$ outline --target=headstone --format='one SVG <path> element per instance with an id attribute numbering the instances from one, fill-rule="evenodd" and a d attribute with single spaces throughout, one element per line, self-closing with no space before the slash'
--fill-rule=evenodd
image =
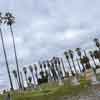
<path id="1" fill-rule="evenodd" d="M 60 86 L 64 85 L 61 79 L 59 81 L 58 79 L 59 85 Z"/>
<path id="2" fill-rule="evenodd" d="M 73 77 L 72 78 L 72 85 L 79 85 L 80 84 L 75 76 Z"/>
<path id="3" fill-rule="evenodd" d="M 96 74 L 100 74 L 100 68 L 99 68 L 97 69 L 96 70 Z"/>
<path id="4" fill-rule="evenodd" d="M 94 73 L 92 68 L 88 69 L 86 69 L 85 76 L 86 80 L 90 80 L 92 83 L 93 84 L 94 84 L 98 83 L 96 77 L 96 75 Z"/>

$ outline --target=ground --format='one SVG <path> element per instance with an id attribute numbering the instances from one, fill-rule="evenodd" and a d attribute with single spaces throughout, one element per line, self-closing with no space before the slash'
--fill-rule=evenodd
<path id="1" fill-rule="evenodd" d="M 100 85 L 91 85 L 90 82 L 86 81 L 81 81 L 81 84 L 77 86 L 73 86 L 67 83 L 66 83 L 62 86 L 58 86 L 57 83 L 53 84 L 55 83 L 51 84 L 44 84 L 41 86 L 41 90 L 36 90 L 21 92 L 17 92 L 11 93 L 12 95 L 13 100 L 99 100 L 100 94 L 99 89 L 100 91 Z M 3 100 L 4 96 L 5 95 L 1 95 L 1 96 L 0 100 Z"/>

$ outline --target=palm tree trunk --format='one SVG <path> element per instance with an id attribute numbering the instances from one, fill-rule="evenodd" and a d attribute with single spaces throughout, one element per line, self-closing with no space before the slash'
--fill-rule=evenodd
<path id="1" fill-rule="evenodd" d="M 97 66 L 95 61 L 93 57 L 92 58 L 92 59 L 94 63 L 95 67 Z"/>
<path id="2" fill-rule="evenodd" d="M 32 71 L 33 82 L 34 80 L 34 85 L 36 85 L 34 74 Z"/>
<path id="3" fill-rule="evenodd" d="M 18 60 L 16 51 L 15 42 L 14 35 L 12 30 L 12 26 L 10 24 L 10 28 L 13 41 L 14 51 L 16 63 L 18 76 L 20 88 L 22 88 L 22 86 L 20 76 L 19 68 L 18 64 Z"/>
<path id="4" fill-rule="evenodd" d="M 69 60 L 67 59 L 71 72 L 72 73 L 73 72 L 72 67 Z"/>
<path id="5" fill-rule="evenodd" d="M 73 59 L 72 60 L 73 66 L 76 73 L 77 73 L 76 67 Z"/>
<path id="6" fill-rule="evenodd" d="M 83 63 L 81 63 L 81 64 L 83 68 L 84 71 L 85 69 L 85 67 Z M 80 55 L 80 63 L 82 58 Z"/>
<path id="7" fill-rule="evenodd" d="M 21 79 L 23 90 L 24 88 L 24 82 L 22 72 L 20 72 Z"/>
<path id="8" fill-rule="evenodd" d="M 61 61 L 63 69 L 63 70 L 66 76 L 66 71 L 64 66 L 63 59 L 61 57 Z"/>
<path id="9" fill-rule="evenodd" d="M 28 83 L 27 75 L 25 73 L 25 77 L 27 85 L 28 86 L 29 86 Z"/>
<path id="10" fill-rule="evenodd" d="M 81 68 L 78 60 L 77 58 L 77 63 L 80 71 L 81 73 Z"/>
<path id="11" fill-rule="evenodd" d="M 4 43 L 3 36 L 1 28 L 0 27 L 0 32 L 2 44 L 4 53 L 6 65 L 9 78 L 10 82 L 11 90 L 14 90 L 11 77 L 9 67 L 7 57 L 5 47 Z"/>

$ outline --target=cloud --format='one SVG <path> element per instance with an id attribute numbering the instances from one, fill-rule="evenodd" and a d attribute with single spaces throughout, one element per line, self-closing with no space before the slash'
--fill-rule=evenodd
<path id="1" fill-rule="evenodd" d="M 99 39 L 100 35 L 99 33 L 100 31 L 99 27 L 100 25 L 100 8 L 99 4 L 100 2 L 99 0 L 69 0 L 41 0 L 8 0 L 2 0 L 4 1 L 0 1 L 0 10 L 5 13 L 7 11 L 11 11 L 16 17 L 16 22 L 13 26 L 13 29 L 15 37 L 16 46 L 19 63 L 21 66 L 20 68 L 22 69 L 22 65 L 26 64 L 30 64 L 38 61 L 38 60 L 51 58 L 53 56 L 63 56 L 63 51 L 72 48 L 72 49 L 77 47 L 86 48 L 90 48 L 94 46 L 93 42 L 92 41 L 94 37 L 98 37 Z M 8 58 L 10 66 L 11 65 L 15 65 L 14 55 L 13 48 L 12 40 L 10 32 L 9 27 L 4 26 L 3 28 L 3 32 L 5 39 L 5 44 Z M 1 42 L 0 43 L 1 50 L 0 53 L 0 58 L 1 58 L 0 62 L 2 66 L 2 71 L 0 72 L 1 76 L 0 77 L 3 77 L 3 80 L 7 80 L 8 82 L 8 76 L 4 75 L 6 71 L 6 69 L 4 57 L 2 49 Z M 5 82 L 5 84 L 3 87 L 8 86 Z M 3 82 L 0 82 L 1 86 Z"/>

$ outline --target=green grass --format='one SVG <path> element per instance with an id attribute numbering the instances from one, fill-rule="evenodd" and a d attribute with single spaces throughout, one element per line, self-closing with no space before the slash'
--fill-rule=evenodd
<path id="1" fill-rule="evenodd" d="M 13 100 L 58 100 L 60 97 L 65 96 L 73 96 L 74 95 L 75 96 L 80 94 L 78 93 L 84 93 L 85 92 L 86 94 L 89 84 L 90 86 L 89 82 L 85 81 L 86 80 L 81 80 L 80 83 L 82 83 L 78 86 L 72 86 L 68 84 L 64 84 L 63 86 L 59 86 L 55 83 L 54 85 L 54 83 L 50 85 L 51 84 L 43 84 L 41 87 L 42 90 L 40 92 L 39 90 L 33 91 L 28 91 L 20 93 L 14 93 L 12 94 Z M 3 100 L 1 96 L 0 100 Z"/>

